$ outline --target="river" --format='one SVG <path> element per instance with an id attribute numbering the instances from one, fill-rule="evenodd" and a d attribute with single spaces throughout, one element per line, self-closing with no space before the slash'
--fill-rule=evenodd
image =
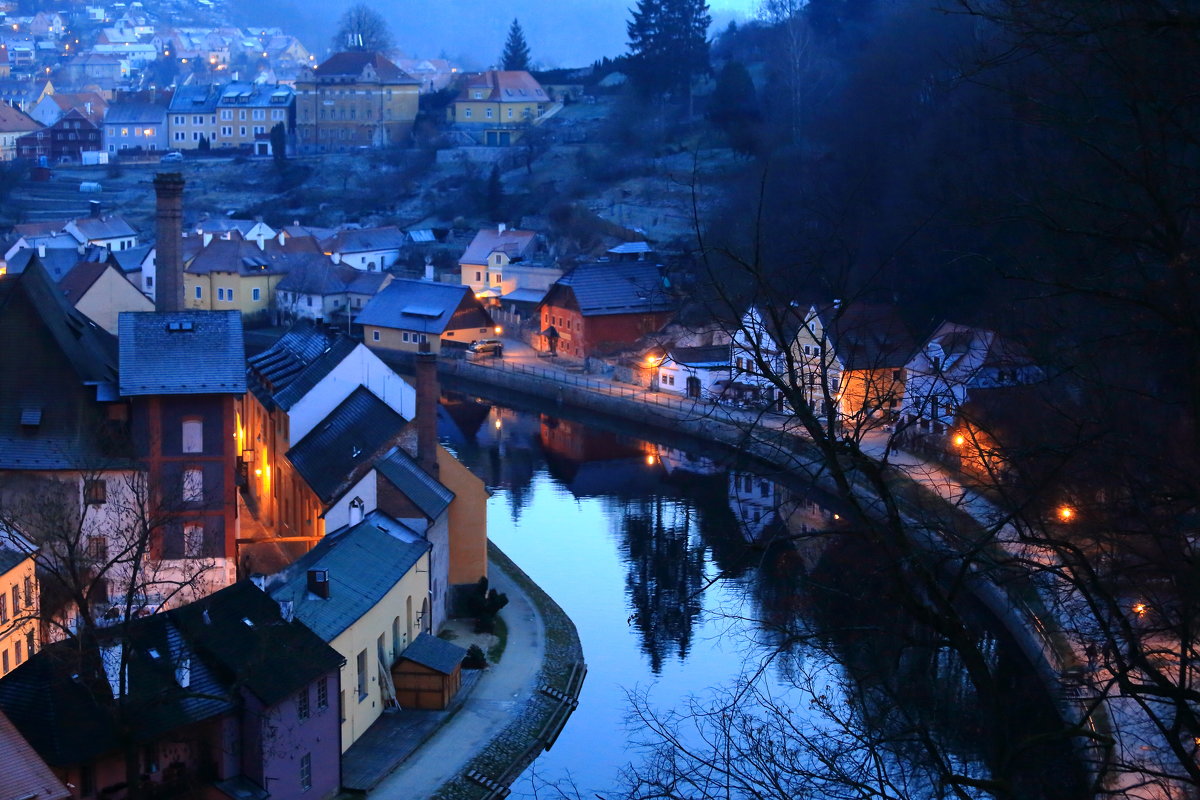
<path id="1" fill-rule="evenodd" d="M 956 657 L 924 638 L 903 615 L 871 554 L 858 551 L 834 500 L 815 491 L 782 486 L 718 451 L 674 441 L 675 448 L 633 434 L 646 432 L 573 420 L 560 412 L 523 411 L 452 393 L 443 402 L 442 439 L 490 488 L 489 537 L 563 607 L 578 629 L 589 670 L 576 711 L 558 740 L 512 788 L 515 798 L 554 797 L 556 788 L 578 797 L 618 798 L 623 773 L 655 763 L 639 745 L 653 739 L 635 707 L 684 722 L 686 741 L 698 741 L 688 710 L 726 701 L 733 687 L 753 687 L 735 708 L 777 707 L 757 720 L 788 720 L 791 731 L 771 730 L 776 742 L 800 731 L 813 735 L 812 749 L 840 747 L 847 737 L 866 734 L 887 741 L 888 763 L 912 797 L 939 793 L 924 775 L 911 731 L 928 729 L 961 771 L 987 775 L 992 742 L 1048 727 L 1047 703 L 1013 649 L 979 612 L 981 640 L 1004 696 L 1003 720 L 990 730 L 984 703 L 977 703 Z M 1063 764 L 1067 749 L 1050 746 L 1030 754 L 1021 783 L 1046 787 L 1032 796 L 1079 797 L 1077 775 Z M 738 714 L 733 707 L 710 718 L 706 735 L 736 747 L 739 724 L 756 718 Z M 819 787 L 829 771 L 809 772 L 791 755 L 762 769 L 796 773 L 794 786 Z"/>

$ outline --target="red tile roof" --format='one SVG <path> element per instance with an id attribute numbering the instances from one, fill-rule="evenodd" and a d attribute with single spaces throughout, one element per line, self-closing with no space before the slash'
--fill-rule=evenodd
<path id="1" fill-rule="evenodd" d="M 380 53 L 364 51 L 343 51 L 335 54 L 318 66 L 315 72 L 319 79 L 335 76 L 348 76 L 359 77 L 369 64 L 375 71 L 383 81 L 402 83 L 417 83 L 417 81 Z"/>
<path id="2" fill-rule="evenodd" d="M 0 800 L 16 800 L 20 798 L 35 797 L 39 800 L 65 800 L 71 797 L 70 791 L 53 775 L 50 769 L 1 711 L 0 713 Z"/>

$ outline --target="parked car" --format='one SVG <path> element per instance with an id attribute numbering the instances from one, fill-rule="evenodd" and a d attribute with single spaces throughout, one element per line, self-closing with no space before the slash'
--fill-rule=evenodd
<path id="1" fill-rule="evenodd" d="M 178 163 L 183 161 L 184 157 L 182 153 L 178 151 L 170 151 L 161 156 L 160 163 Z"/>
<path id="2" fill-rule="evenodd" d="M 468 352 L 474 354 L 485 354 L 490 353 L 497 357 L 501 357 L 503 352 L 503 344 L 499 339 L 473 340 L 468 347 Z"/>

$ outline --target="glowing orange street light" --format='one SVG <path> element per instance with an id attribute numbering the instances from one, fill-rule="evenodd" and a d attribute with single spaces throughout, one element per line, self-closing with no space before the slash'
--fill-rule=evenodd
<path id="1" fill-rule="evenodd" d="M 500 335 L 502 332 L 502 326 L 499 325 L 495 326 L 494 331 L 496 335 Z"/>
<path id="2" fill-rule="evenodd" d="M 966 438 L 961 434 L 959 434 L 954 436 L 954 445 L 957 447 L 961 447 L 965 444 Z"/>
<path id="3" fill-rule="evenodd" d="M 1076 513 L 1073 508 L 1065 505 L 1058 508 L 1057 513 L 1058 519 L 1063 522 L 1069 522 L 1074 519 Z"/>
<path id="4" fill-rule="evenodd" d="M 653 466 L 656 462 L 656 457 L 652 454 L 648 454 L 645 459 L 648 466 Z"/>
<path id="5" fill-rule="evenodd" d="M 1144 616 L 1148 611 L 1148 605 L 1143 602 L 1137 602 L 1132 606 L 1132 610 L 1139 616 Z"/>

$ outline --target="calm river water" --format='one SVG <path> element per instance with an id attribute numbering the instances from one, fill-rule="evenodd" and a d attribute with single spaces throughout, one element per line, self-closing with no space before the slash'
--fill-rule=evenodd
<path id="1" fill-rule="evenodd" d="M 515 410 L 477 399 L 448 394 L 443 409 L 442 438 L 492 490 L 488 513 L 490 538 L 557 601 L 577 626 L 589 670 L 577 709 L 559 739 L 514 786 L 514 797 L 558 797 L 548 785 L 573 786 L 579 797 L 618 798 L 623 771 L 645 763 L 645 726 L 631 719 L 631 696 L 640 695 L 661 715 L 685 710 L 689 702 L 711 704 L 749 674 L 758 675 L 758 687 L 795 710 L 821 741 L 837 741 L 836 719 L 855 716 L 861 724 L 888 727 L 915 714 L 932 717 L 965 765 L 986 760 L 965 682 L 952 658 L 925 646 L 917 659 L 903 646 L 884 648 L 878 642 L 910 641 L 912 631 L 896 617 L 885 586 L 877 584 L 870 557 L 836 544 L 837 535 L 805 537 L 804 532 L 839 530 L 837 504 L 815 492 L 783 489 L 767 478 L 720 463 L 722 456 L 669 447 L 551 414 Z M 1037 726 L 1046 701 L 1020 677 L 1029 671 L 1008 655 L 1002 639 L 995 643 L 995 671 L 1011 684 L 1012 702 L 1030 709 L 1015 716 L 1020 725 Z M 859 674 L 878 662 L 887 662 L 893 686 L 897 671 L 918 670 L 910 703 L 879 700 L 881 693 L 846 678 L 849 667 Z M 763 543 L 782 531 L 801 537 L 783 547 Z M 787 635 L 807 637 L 804 646 L 779 647 Z M 1059 785 L 1044 796 L 1070 797 L 1075 790 Z M 813 698 L 821 698 L 829 717 L 814 709 Z M 1046 755 L 1061 764 L 1061 752 Z"/>

